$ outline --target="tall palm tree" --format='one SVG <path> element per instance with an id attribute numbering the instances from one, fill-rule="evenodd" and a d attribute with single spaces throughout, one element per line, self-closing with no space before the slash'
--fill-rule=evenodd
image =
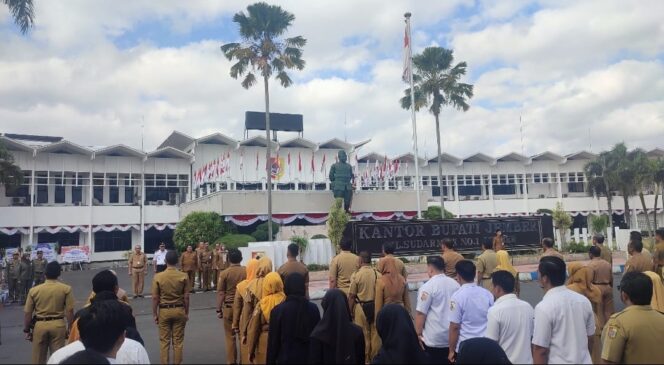
<path id="1" fill-rule="evenodd" d="M 625 223 L 629 229 L 631 226 L 631 212 L 629 202 L 629 197 L 637 195 L 637 172 L 634 160 L 637 156 L 632 152 L 628 152 L 624 143 L 618 143 L 609 151 L 616 164 L 613 173 L 615 177 L 616 186 L 621 193 L 624 203 L 624 215 Z"/>
<path id="2" fill-rule="evenodd" d="M 13 18 L 15 23 L 19 26 L 21 33 L 25 34 L 33 27 L 35 15 L 34 10 L 33 0 L 2 0 L 3 2 L 8 8 Z"/>
<path id="3" fill-rule="evenodd" d="M 303 70 L 306 62 L 302 59 L 303 49 L 307 40 L 301 36 L 282 39 L 283 35 L 293 23 L 295 16 L 278 6 L 260 2 L 248 6 L 246 15 L 242 10 L 235 14 L 233 20 L 239 27 L 241 42 L 228 43 L 220 46 L 224 56 L 230 61 L 237 61 L 230 69 L 230 76 L 235 79 L 243 77 L 241 84 L 247 90 L 257 82 L 256 72 L 263 78 L 265 101 L 265 126 L 267 143 L 266 162 L 268 201 L 268 222 L 272 222 L 272 207 L 271 150 L 269 100 L 269 79 L 273 74 L 283 87 L 288 87 L 293 83 L 286 70 L 291 69 Z M 272 241 L 272 224 L 268 223 L 268 235 Z"/>
<path id="4" fill-rule="evenodd" d="M 11 154 L 6 148 L 2 142 L 0 142 L 0 186 L 4 186 L 6 190 L 10 191 L 21 185 L 23 181 L 23 176 L 22 171 L 14 162 L 14 158 Z"/>
<path id="5" fill-rule="evenodd" d="M 614 231 L 613 226 L 612 191 L 614 190 L 613 185 L 613 178 L 612 170 L 615 169 L 615 163 L 611 154 L 607 151 L 605 151 L 600 153 L 597 159 L 589 162 L 584 167 L 584 172 L 588 181 L 589 191 L 594 192 L 598 199 L 602 196 L 605 196 L 607 200 L 607 206 L 609 218 L 609 228 L 612 235 Z"/>
<path id="6" fill-rule="evenodd" d="M 467 62 L 460 62 L 453 66 L 454 61 L 453 50 L 437 47 L 426 47 L 421 54 L 413 56 L 414 75 L 413 73 L 415 111 L 427 106 L 435 118 L 437 143 L 438 169 L 438 183 L 440 191 L 441 207 L 441 216 L 444 211 L 444 191 L 442 183 L 442 172 L 440 126 L 439 116 L 443 106 L 451 106 L 459 110 L 467 111 L 470 107 L 467 100 L 473 97 L 473 85 L 459 82 L 460 78 L 466 74 Z M 402 109 L 411 109 L 411 91 L 408 87 L 404 92 L 405 96 L 400 99 Z"/>
<path id="7" fill-rule="evenodd" d="M 655 184 L 655 188 L 654 195 L 655 193 L 654 201 L 653 218 L 654 226 L 657 227 L 658 226 L 657 213 L 658 200 L 660 192 L 663 194 L 663 200 L 664 198 L 664 159 L 660 158 L 652 161 L 653 177 L 653 183 Z"/>
<path id="8" fill-rule="evenodd" d="M 636 149 L 628 154 L 628 156 L 636 173 L 635 178 L 635 186 L 642 206 L 643 212 L 646 218 L 646 224 L 650 237 L 654 237 L 654 230 L 649 217 L 645 201 L 644 191 L 654 184 L 654 161 L 650 160 L 645 152 L 640 149 Z"/>

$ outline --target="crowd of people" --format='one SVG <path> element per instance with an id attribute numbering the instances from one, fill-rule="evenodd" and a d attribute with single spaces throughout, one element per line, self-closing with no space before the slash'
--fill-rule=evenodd
<path id="1" fill-rule="evenodd" d="M 474 262 L 455 252 L 453 240 L 442 240 L 442 255 L 427 257 L 428 280 L 418 289 L 415 303 L 411 303 L 405 264 L 394 256 L 395 246 L 385 243 L 382 257 L 374 267 L 370 252 L 351 253 L 350 242 L 342 240 L 339 254 L 330 262 L 329 287 L 321 301 L 322 313 L 310 299 L 308 291 L 309 272 L 299 259 L 299 246 L 288 245 L 287 262 L 275 271 L 270 257 L 250 258 L 246 267 L 240 266 L 243 254 L 235 248 L 218 255 L 203 244 L 195 252 L 191 245 L 181 255 L 160 245 L 153 259 L 155 274 L 152 285 L 152 313 L 159 332 L 161 364 L 182 363 L 185 331 L 189 314 L 189 298 L 198 275 L 201 290 L 217 290 L 216 314 L 223 324 L 227 364 L 279 364 L 300 363 L 323 364 L 536 363 L 664 363 L 664 357 L 657 348 L 664 340 L 664 260 L 664 229 L 657 229 L 655 255 L 645 251 L 639 232 L 630 235 L 629 255 L 618 290 L 626 309 L 614 314 L 612 256 L 601 235 L 595 236 L 589 252 L 590 263 L 566 263 L 549 238 L 542 241 L 544 251 L 538 265 L 538 281 L 545 295 L 535 307 L 519 298 L 519 279 L 500 234 L 482 243 L 482 252 Z M 44 265 L 44 282 L 30 289 L 25 298 L 24 332 L 33 345 L 32 362 L 36 364 L 123 363 L 150 363 L 130 305 L 119 287 L 116 273 L 105 269 L 94 275 L 89 302 L 75 314 L 72 288 L 58 280 L 62 269 L 56 261 Z M 142 296 L 142 277 L 147 271 L 147 259 L 138 246 L 128 260 L 135 298 Z"/>

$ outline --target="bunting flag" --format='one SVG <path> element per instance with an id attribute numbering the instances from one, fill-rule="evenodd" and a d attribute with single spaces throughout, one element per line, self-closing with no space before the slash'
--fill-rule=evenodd
<path id="1" fill-rule="evenodd" d="M 298 152 L 298 172 L 301 172 L 302 170 L 302 165 L 301 154 L 302 153 Z"/>

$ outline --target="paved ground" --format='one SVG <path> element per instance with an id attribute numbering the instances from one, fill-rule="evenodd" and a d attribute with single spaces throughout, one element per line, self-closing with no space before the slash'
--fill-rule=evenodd
<path id="1" fill-rule="evenodd" d="M 223 330 L 214 310 L 215 302 L 215 297 L 212 292 L 193 295 L 191 304 L 190 319 L 186 329 L 184 363 L 225 363 L 225 357 L 223 342 Z M 22 306 L 12 305 L 0 310 L 0 321 L 2 337 L 2 344 L 0 348 L 0 364 L 13 363 L 28 363 L 30 359 L 31 344 L 23 339 L 22 328 Z M 151 302 L 148 298 L 131 300 L 137 320 L 137 325 L 145 342 L 152 363 L 159 363 L 159 346 L 157 329 L 151 318 Z M 91 278 L 99 270 L 64 272 L 62 279 L 74 288 L 77 309 L 81 307 L 88 295 L 91 287 Z M 523 282 L 521 298 L 534 305 L 541 301 L 542 291 L 536 282 Z M 121 288 L 130 289 L 130 281 L 125 269 L 118 270 Z M 617 292 L 613 292 L 617 310 L 622 310 L 623 306 Z M 411 291 L 411 301 L 415 304 L 415 293 Z M 148 293 L 150 285 L 146 285 L 146 293 Z M 616 276 L 613 280 L 618 281 L 620 276 Z"/>

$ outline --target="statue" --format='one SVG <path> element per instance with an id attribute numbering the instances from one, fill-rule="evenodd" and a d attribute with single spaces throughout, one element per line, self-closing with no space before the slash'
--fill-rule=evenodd
<path id="1" fill-rule="evenodd" d="M 347 161 L 347 155 L 342 149 L 338 154 L 339 161 L 332 165 L 330 170 L 329 177 L 331 184 L 331 188 L 333 192 L 333 196 L 336 198 L 342 198 L 344 201 L 344 207 L 346 211 L 349 211 L 352 197 L 353 189 L 351 182 L 354 178 L 351 165 Z"/>

